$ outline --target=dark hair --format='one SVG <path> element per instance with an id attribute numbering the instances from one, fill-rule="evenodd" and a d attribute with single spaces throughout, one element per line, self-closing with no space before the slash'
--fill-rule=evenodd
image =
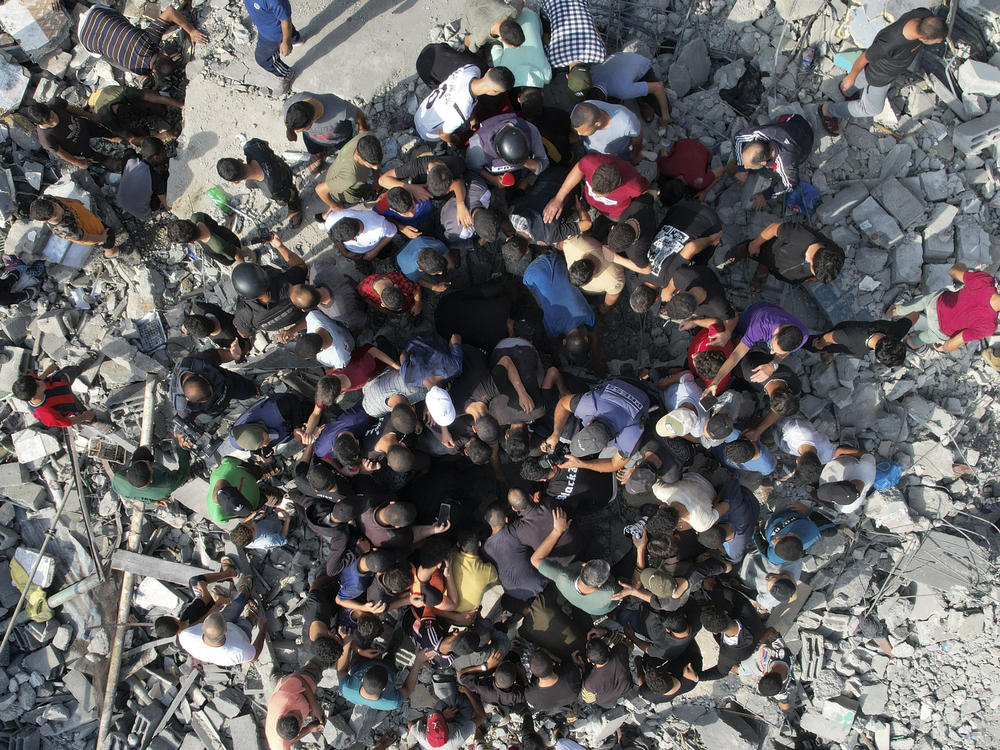
<path id="1" fill-rule="evenodd" d="M 383 574 L 383 584 L 391 593 L 401 593 L 410 587 L 413 582 L 413 574 L 409 567 L 400 565 L 390 569 Z"/>
<path id="2" fill-rule="evenodd" d="M 416 507 L 412 504 L 407 502 L 396 502 L 386 505 L 382 511 L 382 517 L 387 524 L 393 527 L 400 528 L 412 525 L 416 519 L 417 513 Z"/>
<path id="3" fill-rule="evenodd" d="M 488 464 L 492 457 L 492 448 L 485 442 L 477 437 L 471 437 L 465 447 L 465 452 L 470 461 L 473 465 L 482 466 Z"/>
<path id="4" fill-rule="evenodd" d="M 492 86 L 503 91 L 507 91 L 514 87 L 515 81 L 513 73 L 507 68 L 503 66 L 500 66 L 489 69 L 483 77 Z"/>
<path id="5" fill-rule="evenodd" d="M 37 102 L 31 102 L 20 110 L 23 116 L 31 122 L 34 126 L 39 126 L 47 123 L 52 114 L 52 110 L 48 105 Z"/>
<path id="6" fill-rule="evenodd" d="M 548 746 L 544 740 L 534 732 L 528 733 L 526 732 L 522 734 L 520 742 L 520 750 L 547 750 Z"/>
<path id="7" fill-rule="evenodd" d="M 611 657 L 611 651 L 606 642 L 599 638 L 591 638 L 587 643 L 585 649 L 585 655 L 587 660 L 593 664 L 598 665 L 602 665 L 608 662 Z"/>
<path id="8" fill-rule="evenodd" d="M 811 451 L 799 456 L 796 463 L 795 477 L 800 483 L 810 485 L 816 484 L 820 478 L 823 466 L 819 458 L 815 452 Z"/>
<path id="9" fill-rule="evenodd" d="M 387 464 L 391 470 L 400 473 L 406 473 L 412 471 L 416 465 L 416 459 L 412 451 L 404 445 L 398 444 L 391 446 L 388 450 L 386 456 Z"/>
<path id="10" fill-rule="evenodd" d="M 318 492 L 327 492 L 331 491 L 337 486 L 337 480 L 336 475 L 332 468 L 324 461 L 314 461 L 309 465 L 306 475 L 307 482 L 312 489 Z"/>
<path id="11" fill-rule="evenodd" d="M 382 633 L 384 626 L 378 616 L 372 613 L 367 612 L 361 614 L 356 622 L 355 639 L 361 643 L 369 644 Z"/>
<path id="12" fill-rule="evenodd" d="M 918 33 L 922 38 L 932 40 L 944 40 L 947 36 L 947 26 L 943 19 L 936 15 L 932 15 L 922 18 L 918 27 Z"/>
<path id="13" fill-rule="evenodd" d="M 707 437 L 716 440 L 722 439 L 729 435 L 734 430 L 734 421 L 732 415 L 726 411 L 722 411 L 712 415 L 706 422 L 704 430 Z"/>
<path id="14" fill-rule="evenodd" d="M 714 379 L 725 362 L 727 357 L 722 350 L 713 349 L 696 353 L 692 358 L 694 367 L 699 377 L 708 380 Z"/>
<path id="15" fill-rule="evenodd" d="M 243 180 L 246 176 L 247 170 L 246 164 L 237 159 L 231 158 L 222 158 L 217 161 L 217 172 L 222 179 L 231 182 Z"/>
<path id="16" fill-rule="evenodd" d="M 801 539 L 795 536 L 785 536 L 774 543 L 774 550 L 778 557 L 785 561 L 792 562 L 799 560 L 803 555 L 804 550 Z"/>
<path id="17" fill-rule="evenodd" d="M 592 125 L 601 117 L 603 110 L 588 102 L 581 102 L 572 109 L 570 115 L 570 121 L 571 127 L 575 130 L 583 126 Z"/>
<path id="18" fill-rule="evenodd" d="M 876 361 L 887 367 L 897 367 L 902 365 L 905 361 L 906 347 L 904 343 L 899 339 L 886 334 L 879 340 L 874 349 L 875 357 Z"/>
<path id="19" fill-rule="evenodd" d="M 668 208 L 685 199 L 690 194 L 691 190 L 684 180 L 680 178 L 675 177 L 673 178 L 661 178 L 658 182 L 660 193 L 659 198 L 661 205 Z"/>
<path id="20" fill-rule="evenodd" d="M 455 179 L 449 167 L 443 163 L 436 163 L 427 170 L 426 181 L 426 186 L 431 195 L 435 197 L 439 197 L 448 193 L 451 184 Z"/>
<path id="21" fill-rule="evenodd" d="M 563 344 L 563 353 L 569 362 L 575 364 L 579 364 L 585 361 L 590 349 L 590 346 L 586 335 L 578 330 L 574 330 L 565 337 Z"/>
<path id="22" fill-rule="evenodd" d="M 793 415 L 797 413 L 799 409 L 799 396 L 786 386 L 782 385 L 775 389 L 769 396 L 769 403 L 770 409 L 780 416 L 784 417 Z"/>
<path id="23" fill-rule="evenodd" d="M 777 331 L 776 342 L 779 348 L 784 352 L 790 352 L 801 346 L 805 339 L 805 336 L 799 327 L 789 324 L 780 327 Z"/>
<path id="24" fill-rule="evenodd" d="M 524 88 L 518 98 L 522 115 L 529 120 L 533 120 L 541 115 L 544 109 L 544 99 L 542 90 L 539 88 L 531 87 L 529 88 Z"/>
<path id="25" fill-rule="evenodd" d="M 52 218 L 55 213 L 55 201 L 47 198 L 40 197 L 35 199 L 29 206 L 29 216 L 32 220 L 39 221 L 47 221 Z"/>
<path id="26" fill-rule="evenodd" d="M 366 134 L 358 140 L 356 152 L 360 159 L 369 164 L 379 165 L 383 158 L 383 150 L 378 138 L 370 134 Z"/>
<path id="27" fill-rule="evenodd" d="M 588 258 L 583 258 L 572 263 L 568 269 L 568 277 L 571 284 L 576 287 L 581 287 L 587 284 L 593 279 L 595 268 L 594 263 Z"/>
<path id="28" fill-rule="evenodd" d="M 744 144 L 741 150 L 743 165 L 752 170 L 748 162 L 761 162 L 766 161 L 771 149 L 767 143 L 755 140 Z"/>
<path id="29" fill-rule="evenodd" d="M 795 582 L 787 578 L 782 577 L 776 580 L 772 585 L 769 590 L 770 595 L 780 602 L 786 602 L 790 600 L 795 593 L 797 588 Z"/>
<path id="30" fill-rule="evenodd" d="M 207 379 L 201 375 L 193 372 L 192 375 L 184 382 L 183 389 L 185 399 L 194 403 L 204 403 L 213 395 L 213 388 Z"/>
<path id="31" fill-rule="evenodd" d="M 385 309 L 391 312 L 402 312 L 406 307 L 407 299 L 405 293 L 393 284 L 390 284 L 383 288 L 379 294 L 380 302 Z"/>
<path id="32" fill-rule="evenodd" d="M 140 148 L 140 155 L 143 160 L 147 160 L 152 157 L 164 153 L 164 144 L 158 137 L 147 137 L 142 140 Z"/>
<path id="33" fill-rule="evenodd" d="M 651 537 L 648 546 L 648 552 L 650 556 L 665 559 L 676 557 L 679 552 L 679 545 L 673 536 L 665 536 L 661 537 Z"/>
<path id="34" fill-rule="evenodd" d="M 543 650 L 537 649 L 531 655 L 529 661 L 529 671 L 534 677 L 541 678 L 546 678 L 550 676 L 554 673 L 554 666 L 551 658 Z"/>
<path id="35" fill-rule="evenodd" d="M 362 678 L 361 683 L 361 689 L 369 695 L 381 696 L 387 685 L 389 680 L 389 674 L 385 666 L 380 664 L 376 664 L 369 668 Z"/>
<path id="36" fill-rule="evenodd" d="M 529 453 L 529 438 L 528 431 L 526 426 L 510 427 L 500 440 L 501 447 L 511 461 L 516 463 L 525 459 Z"/>
<path id="37" fill-rule="evenodd" d="M 419 565 L 425 569 L 434 568 L 442 564 L 450 555 L 453 549 L 454 544 L 453 539 L 450 534 L 438 534 L 428 538 L 418 551 L 417 558 Z"/>
<path id="38" fill-rule="evenodd" d="M 498 503 L 493 503 L 485 509 L 483 516 L 484 520 L 492 527 L 504 523 L 507 517 L 507 511 L 503 506 Z"/>
<path id="39" fill-rule="evenodd" d="M 761 677 L 757 686 L 758 691 L 761 696 L 769 697 L 774 696 L 780 693 L 784 684 L 784 680 L 776 673 L 770 672 Z"/>
<path id="40" fill-rule="evenodd" d="M 533 503 L 532 499 L 526 491 L 520 488 L 511 488 L 508 492 L 507 497 L 508 503 L 512 509 L 518 512 L 524 511 Z"/>
<path id="41" fill-rule="evenodd" d="M 812 263 L 813 273 L 819 283 L 830 283 L 838 277 L 844 265 L 845 257 L 844 250 L 835 244 L 821 245 L 814 255 Z"/>
<path id="42" fill-rule="evenodd" d="M 723 445 L 722 450 L 724 457 L 728 462 L 738 465 L 743 464 L 751 460 L 756 452 L 754 445 L 751 441 L 745 438 L 740 438 Z"/>
<path id="43" fill-rule="evenodd" d="M 455 540 L 459 549 L 468 554 L 476 554 L 479 548 L 480 540 L 480 534 L 478 525 L 471 525 L 462 527 L 455 532 Z"/>
<path id="44" fill-rule="evenodd" d="M 333 456 L 341 465 L 351 466 L 357 464 L 360 460 L 360 447 L 357 439 L 351 432 L 343 432 L 336 436 L 333 442 L 332 451 Z"/>
<path id="45" fill-rule="evenodd" d="M 497 688 L 501 690 L 506 690 L 510 688 L 516 683 L 517 673 L 515 666 L 509 662 L 505 661 L 500 663 L 494 671 L 494 683 Z"/>
<path id="46" fill-rule="evenodd" d="M 529 247 L 527 240 L 519 235 L 513 235 L 504 242 L 501 249 L 501 253 L 503 260 L 507 263 L 514 264 L 521 260 L 528 251 Z"/>
<path id="47" fill-rule="evenodd" d="M 451 645 L 452 653 L 458 657 L 466 656 L 478 650 L 479 649 L 480 639 L 476 634 L 469 630 L 464 630 L 456 635 Z"/>
<path id="48" fill-rule="evenodd" d="M 597 167 L 594 171 L 591 178 L 591 187 L 594 193 L 598 195 L 607 195 L 622 185 L 622 176 L 617 166 L 613 163 L 604 163 Z"/>
<path id="49" fill-rule="evenodd" d="M 27 401 L 34 397 L 39 380 L 36 376 L 30 374 L 26 374 L 18 377 L 12 385 L 12 394 L 20 400 Z"/>
<path id="50" fill-rule="evenodd" d="M 697 301 L 694 295 L 687 291 L 682 291 L 676 293 L 667 301 L 661 305 L 661 314 L 671 321 L 684 321 L 689 319 L 695 312 L 697 305 Z"/>
<path id="51" fill-rule="evenodd" d="M 318 353 L 322 350 L 322 337 L 317 333 L 303 332 L 297 337 L 294 349 L 296 356 L 304 360 L 309 360 L 315 358 Z"/>
<path id="52" fill-rule="evenodd" d="M 155 78 L 160 78 L 171 75 L 177 69 L 177 65 L 173 59 L 168 55 L 164 53 L 160 53 L 155 59 L 152 65 L 152 71 Z"/>
<path id="53" fill-rule="evenodd" d="M 343 651 L 343 646 L 336 638 L 329 636 L 320 636 L 313 642 L 312 647 L 313 654 L 325 665 L 331 665 L 337 662 L 341 656 Z"/>
<path id="54" fill-rule="evenodd" d="M 700 617 L 701 624 L 704 629 L 710 633 L 715 634 L 719 634 L 729 627 L 731 621 L 729 616 L 724 612 L 714 606 L 707 606 L 701 610 Z"/>
<path id="55" fill-rule="evenodd" d="M 158 616 L 154 622 L 154 632 L 157 638 L 165 638 L 175 636 L 179 631 L 179 623 L 177 618 L 170 616 Z"/>
<path id="56" fill-rule="evenodd" d="M 170 243 L 185 243 L 194 242 L 199 233 L 197 225 L 192 221 L 181 219 L 177 219 L 168 223 L 166 227 L 167 238 Z"/>
<path id="57" fill-rule="evenodd" d="M 645 284 L 641 284 L 632 291 L 629 300 L 630 307 L 634 312 L 642 314 L 648 311 L 659 296 L 657 290 Z"/>
<path id="58" fill-rule="evenodd" d="M 670 506 L 660 506 L 653 515 L 649 517 L 646 526 L 647 535 L 652 538 L 660 538 L 670 536 L 675 530 L 679 520 L 678 511 Z"/>
<path id="59" fill-rule="evenodd" d="M 521 26 L 514 20 L 509 18 L 502 21 L 499 28 L 499 34 L 500 38 L 503 42 L 511 47 L 516 48 L 520 47 L 525 41 L 525 36 Z"/>
<path id="60" fill-rule="evenodd" d="M 675 679 L 665 666 L 662 666 L 646 670 L 644 682 L 646 687 L 652 692 L 659 695 L 665 695 L 672 690 Z"/>
<path id="61" fill-rule="evenodd" d="M 405 214 L 413 210 L 415 205 L 412 195 L 403 187 L 396 186 L 390 189 L 387 193 L 387 206 L 393 211 L 399 214 Z"/>
<path id="62" fill-rule="evenodd" d="M 125 476 L 128 482 L 134 486 L 139 488 L 147 486 L 152 480 L 153 476 L 149 462 L 145 461 L 135 461 L 127 466 Z"/>
<path id="63" fill-rule="evenodd" d="M 286 714 L 279 717 L 275 725 L 277 734 L 284 740 L 292 740 L 298 736 L 301 728 L 301 724 L 298 718 L 291 714 Z"/>
<path id="64" fill-rule="evenodd" d="M 540 457 L 529 456 L 521 462 L 520 475 L 524 480 L 531 482 L 537 482 L 545 480 L 551 471 L 551 468 L 544 466 Z"/>
<path id="65" fill-rule="evenodd" d="M 612 226 L 608 233 L 607 240 L 607 246 L 614 251 L 619 252 L 626 250 L 632 246 L 638 240 L 638 233 L 634 226 L 624 221 L 622 221 Z"/>
<path id="66" fill-rule="evenodd" d="M 479 417 L 475 420 L 474 427 L 477 437 L 485 443 L 491 446 L 498 444 L 501 436 L 501 429 L 497 420 L 489 413 Z"/>
<path id="67" fill-rule="evenodd" d="M 698 542 L 704 547 L 715 550 L 723 549 L 723 545 L 725 540 L 722 530 L 719 526 L 713 526 L 697 535 Z"/>
<path id="68" fill-rule="evenodd" d="M 501 221 L 500 216 L 495 210 L 484 208 L 477 208 L 473 214 L 473 223 L 475 231 L 481 238 L 491 242 L 497 239 L 501 231 Z"/>
<path id="69" fill-rule="evenodd" d="M 674 632 L 684 631 L 688 626 L 688 622 L 685 614 L 679 611 L 674 611 L 670 612 L 662 612 L 658 613 L 661 623 L 665 629 Z"/>
<path id="70" fill-rule="evenodd" d="M 418 252 L 416 260 L 418 269 L 429 275 L 436 276 L 444 273 L 447 269 L 447 263 L 445 257 L 436 249 L 432 247 L 424 247 Z"/>
<path id="71" fill-rule="evenodd" d="M 362 556 L 370 572 L 375 573 L 383 573 L 398 565 L 399 559 L 399 555 L 395 550 L 378 549 L 374 549 Z"/>
<path id="72" fill-rule="evenodd" d="M 306 101 L 299 101 L 289 105 L 284 118 L 287 131 L 286 135 L 289 141 L 293 141 L 297 140 L 297 135 L 296 131 L 306 128 L 312 123 L 316 116 L 315 107 L 310 103 Z"/>
<path id="73" fill-rule="evenodd" d="M 353 218 L 341 218 L 330 228 L 330 235 L 332 239 L 343 243 L 351 240 L 358 236 L 363 229 L 363 225 L 360 220 Z"/>
<path id="74" fill-rule="evenodd" d="M 390 413 L 390 425 L 394 431 L 406 435 L 413 434 L 416 430 L 418 422 L 415 412 L 409 402 L 401 403 L 395 405 Z"/>
<path id="75" fill-rule="evenodd" d="M 322 406 L 331 406 L 340 395 L 342 388 L 340 381 L 336 376 L 324 376 L 317 382 L 316 391 L 314 397 L 314 402 Z"/>

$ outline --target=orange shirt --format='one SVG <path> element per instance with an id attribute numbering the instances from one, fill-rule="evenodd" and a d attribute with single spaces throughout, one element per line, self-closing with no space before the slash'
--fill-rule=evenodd
<path id="1" fill-rule="evenodd" d="M 290 750 L 293 742 L 282 738 L 278 735 L 276 726 L 279 719 L 290 712 L 298 712 L 300 716 L 300 721 L 303 726 L 311 709 L 305 693 L 303 681 L 315 692 L 316 684 L 309 676 L 299 673 L 284 676 L 278 683 L 271 699 L 268 703 L 265 724 L 265 734 L 270 750 Z"/>

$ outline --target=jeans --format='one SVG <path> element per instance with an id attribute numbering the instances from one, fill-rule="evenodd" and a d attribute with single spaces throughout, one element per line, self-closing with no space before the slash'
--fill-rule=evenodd
<path id="1" fill-rule="evenodd" d="M 874 117 L 882 112 L 889 90 L 889 85 L 879 86 L 872 86 L 868 84 L 865 69 L 859 73 L 854 86 L 850 89 L 852 93 L 859 90 L 862 92 L 860 99 L 854 101 L 836 102 L 829 105 L 828 109 L 830 116 L 840 119 L 847 118 L 859 118 Z"/>
<path id="2" fill-rule="evenodd" d="M 257 44 L 255 50 L 255 60 L 259 66 L 280 78 L 286 78 L 292 74 L 292 68 L 279 59 L 281 40 L 273 40 L 265 39 L 258 34 Z M 292 42 L 298 41 L 299 35 L 297 31 L 293 31 Z"/>

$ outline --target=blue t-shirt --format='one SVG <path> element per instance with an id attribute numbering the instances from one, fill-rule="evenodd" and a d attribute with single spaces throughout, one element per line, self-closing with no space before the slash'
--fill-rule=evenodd
<path id="1" fill-rule="evenodd" d="M 648 58 L 633 52 L 620 52 L 607 57 L 604 62 L 592 66 L 591 71 L 592 86 L 599 89 L 609 96 L 622 100 L 643 97 L 649 93 L 648 83 L 640 80 L 650 70 L 652 61 Z"/>
<path id="2" fill-rule="evenodd" d="M 355 600 L 360 598 L 364 595 L 374 576 L 371 572 L 363 572 L 359 570 L 358 565 L 360 557 L 342 570 L 340 576 L 340 587 L 336 596 L 337 600 L 342 602 Z"/>
<path id="3" fill-rule="evenodd" d="M 358 404 L 344 412 L 339 416 L 325 425 L 314 443 L 314 455 L 324 458 L 332 454 L 332 448 L 337 436 L 344 432 L 350 432 L 360 439 L 372 418 L 364 411 L 362 403 Z"/>
<path id="4" fill-rule="evenodd" d="M 543 313 L 543 325 L 549 338 L 560 338 L 581 325 L 593 330 L 596 324 L 596 318 L 593 310 L 580 290 L 570 284 L 566 263 L 561 254 L 547 254 L 536 259 L 526 269 L 522 279 L 523 283 L 533 294 Z"/>
<path id="5" fill-rule="evenodd" d="M 433 249 L 443 256 L 448 254 L 449 248 L 439 240 L 432 237 L 421 236 L 408 241 L 396 255 L 396 262 L 401 273 L 411 281 L 418 282 L 426 276 L 417 266 L 417 256 L 425 248 Z"/>
<path id="6" fill-rule="evenodd" d="M 607 382 L 597 388 L 582 395 L 574 410 L 574 415 L 586 425 L 599 418 L 610 426 L 615 436 L 614 441 L 617 450 L 624 456 L 631 455 L 643 433 L 645 420 L 649 407 L 649 397 L 643 390 L 621 380 L 615 379 Z"/>
<path id="7" fill-rule="evenodd" d="M 290 20 L 291 16 L 290 0 L 244 0 L 244 4 L 254 25 L 257 29 L 259 37 L 269 41 L 280 41 L 283 37 L 281 25 L 281 21 Z"/>
<path id="8" fill-rule="evenodd" d="M 773 547 L 773 539 L 790 533 L 798 536 L 801 541 L 803 550 L 807 550 L 811 546 L 821 537 L 820 528 L 802 512 L 786 509 L 774 514 L 768 522 L 765 528 L 764 538 L 767 542 L 766 557 L 769 562 L 779 565 L 789 562 L 778 556 Z"/>
<path id="9" fill-rule="evenodd" d="M 396 673 L 395 669 L 380 662 L 363 662 L 352 668 L 350 672 L 340 680 L 339 689 L 342 697 L 353 704 L 367 706 L 378 710 L 389 711 L 401 708 L 403 704 L 403 697 L 394 684 Z M 379 699 L 371 700 L 364 698 L 360 693 L 362 679 L 367 671 L 378 664 L 382 665 L 389 673 L 388 683 Z"/>
<path id="10" fill-rule="evenodd" d="M 719 518 L 718 523 L 723 523 L 731 525 L 734 531 L 733 539 L 724 542 L 724 549 L 728 558 L 733 562 L 740 562 L 745 555 L 747 546 L 753 535 L 759 518 L 760 508 L 759 503 L 751 492 L 742 486 L 738 478 L 733 478 L 724 485 L 720 493 L 721 499 L 729 504 L 729 510 Z"/>
<path id="11" fill-rule="evenodd" d="M 257 529 L 254 539 L 245 547 L 249 549 L 258 549 L 265 550 L 284 546 L 288 541 L 286 537 L 280 533 L 283 526 L 283 522 L 275 516 L 271 515 L 257 522 Z"/>

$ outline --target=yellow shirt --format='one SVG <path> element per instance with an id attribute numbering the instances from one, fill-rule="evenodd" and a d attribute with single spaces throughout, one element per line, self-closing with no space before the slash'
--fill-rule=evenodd
<path id="1" fill-rule="evenodd" d="M 452 554 L 450 562 L 453 577 L 457 591 L 457 612 L 464 612 L 476 609 L 480 606 L 485 590 L 489 585 L 498 581 L 498 575 L 495 566 L 477 556 L 466 553 L 460 550 L 455 550 Z"/>

